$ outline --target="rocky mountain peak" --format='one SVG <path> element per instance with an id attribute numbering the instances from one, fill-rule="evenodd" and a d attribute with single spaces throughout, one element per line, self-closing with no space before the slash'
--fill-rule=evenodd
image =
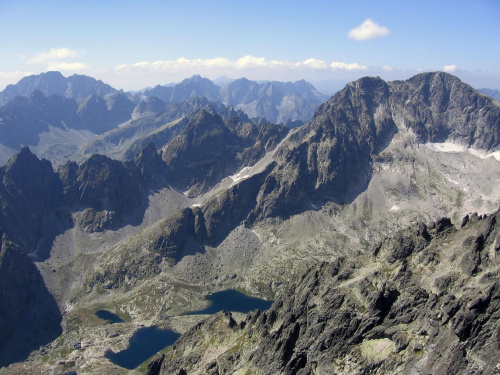
<path id="1" fill-rule="evenodd" d="M 195 114 L 191 122 L 196 126 L 212 124 L 223 124 L 222 118 L 217 112 L 215 108 L 209 105 L 203 108 Z"/>
<path id="2" fill-rule="evenodd" d="M 25 192 L 28 190 L 36 189 L 42 186 L 48 187 L 47 185 L 53 180 L 55 173 L 50 162 L 44 159 L 38 159 L 31 151 L 28 146 L 24 146 L 6 165 L 3 169 L 4 183 L 7 183 L 7 186 L 15 186 Z"/>
<path id="3" fill-rule="evenodd" d="M 274 155 L 278 164 L 267 179 L 259 194 L 260 203 L 250 216 L 251 220 L 272 216 L 287 216 L 297 207 L 309 200 L 332 201 L 340 204 L 350 202 L 367 187 L 371 178 L 373 158 L 388 146 L 396 133 L 411 134 L 414 148 L 422 143 L 435 142 L 452 142 L 486 151 L 497 150 L 500 146 L 500 109 L 493 101 L 447 73 L 438 72 L 420 74 L 406 81 L 386 82 L 378 77 L 365 77 L 349 84 L 317 109 L 311 121 L 293 133 Z"/>

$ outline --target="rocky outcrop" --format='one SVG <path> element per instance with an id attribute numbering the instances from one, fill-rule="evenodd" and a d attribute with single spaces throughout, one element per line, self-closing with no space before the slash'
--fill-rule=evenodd
<path id="1" fill-rule="evenodd" d="M 116 161 L 105 156 L 96 154 L 90 157 L 86 162 L 79 166 L 75 162 L 70 162 L 58 169 L 58 174 L 63 184 L 64 194 L 63 199 L 66 205 L 74 211 L 83 210 L 78 222 L 89 232 L 102 231 L 106 229 L 116 229 L 118 225 L 123 225 L 125 219 L 133 215 L 143 204 L 152 186 L 164 186 L 167 170 L 165 165 L 153 145 L 148 145 L 133 161 L 125 162 Z"/>
<path id="2" fill-rule="evenodd" d="M 358 373 L 387 374 L 405 373 L 438 374 L 458 373 L 462 374 L 491 373 L 499 366 L 498 323 L 500 316 L 500 285 L 498 281 L 499 228 L 500 212 L 487 217 L 474 215 L 459 231 L 449 224 L 449 220 L 440 221 L 430 226 L 419 224 L 392 236 L 376 247 L 373 253 L 314 266 L 303 276 L 283 287 L 269 311 L 251 313 L 239 323 L 228 313 L 219 313 L 189 330 L 165 353 L 159 374 L 220 374 L 242 372 L 257 374 L 300 374 L 323 373 L 347 374 Z M 465 263 L 475 265 L 474 273 L 460 266 Z"/>
<path id="3" fill-rule="evenodd" d="M 19 361 L 25 360 L 31 351 L 51 342 L 62 332 L 61 325 L 62 318 L 54 298 L 50 295 L 40 274 L 34 264 L 23 251 L 9 239 L 4 233 L 1 239 L 0 260 L 0 367 Z"/>

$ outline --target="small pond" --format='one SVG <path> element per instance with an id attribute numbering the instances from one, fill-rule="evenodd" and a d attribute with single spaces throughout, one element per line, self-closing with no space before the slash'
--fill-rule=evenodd
<path id="1" fill-rule="evenodd" d="M 95 312 L 95 314 L 98 318 L 108 321 L 106 322 L 110 324 L 117 323 L 121 323 L 125 321 L 117 315 L 107 310 L 99 310 Z"/>
<path id="2" fill-rule="evenodd" d="M 262 311 L 269 309 L 274 301 L 268 301 L 258 298 L 249 296 L 235 290 L 226 290 L 209 295 L 205 298 L 210 302 L 210 306 L 202 310 L 195 311 L 186 313 L 185 315 L 213 314 L 223 310 L 227 311 L 236 312 L 247 313 L 256 309 L 260 309 Z"/>
<path id="3" fill-rule="evenodd" d="M 141 328 L 131 337 L 128 348 L 117 353 L 110 350 L 106 352 L 105 357 L 118 366 L 131 370 L 137 367 L 149 358 L 166 347 L 173 344 L 181 335 L 178 333 L 168 329 L 162 329 L 154 326 L 150 327 Z"/>

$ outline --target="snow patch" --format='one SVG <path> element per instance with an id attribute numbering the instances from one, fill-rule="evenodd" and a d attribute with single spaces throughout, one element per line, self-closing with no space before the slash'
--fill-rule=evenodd
<path id="1" fill-rule="evenodd" d="M 391 211 L 396 211 L 400 210 L 400 207 L 396 205 L 395 205 L 391 207 L 390 210 Z"/>
<path id="2" fill-rule="evenodd" d="M 237 182 L 241 180 L 243 180 L 250 177 L 251 176 L 247 173 L 253 168 L 249 167 L 246 167 L 236 174 L 232 176 L 228 176 L 234 181 L 232 182 Z"/>
<path id="3" fill-rule="evenodd" d="M 465 147 L 464 145 L 460 145 L 449 142 L 445 142 L 443 143 L 429 143 L 425 144 L 426 147 L 433 151 L 451 153 L 467 152 L 473 155 L 482 159 L 487 159 L 485 158 L 494 157 L 498 161 L 500 161 L 500 151 L 496 151 L 488 154 L 484 151 L 474 149 Z"/>
<path id="4" fill-rule="evenodd" d="M 434 151 L 445 152 L 462 152 L 466 151 L 466 147 L 462 145 L 458 145 L 453 143 L 447 142 L 444 143 L 428 143 L 424 145 L 428 147 L 428 148 Z"/>
<path id="5" fill-rule="evenodd" d="M 469 153 L 482 159 L 487 159 L 485 158 L 493 157 L 498 161 L 500 161 L 500 151 L 493 152 L 488 154 L 487 153 L 472 149 L 468 149 Z"/>

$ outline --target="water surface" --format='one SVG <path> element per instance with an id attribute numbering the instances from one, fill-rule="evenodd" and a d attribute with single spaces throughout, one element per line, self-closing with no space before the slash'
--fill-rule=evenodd
<path id="1" fill-rule="evenodd" d="M 260 309 L 262 311 L 269 309 L 273 301 L 268 301 L 258 298 L 249 296 L 235 290 L 226 290 L 209 295 L 205 298 L 210 302 L 210 306 L 202 310 L 195 311 L 186 313 L 186 315 L 213 314 L 223 310 L 226 311 L 247 313 L 256 309 Z"/>
<path id="2" fill-rule="evenodd" d="M 149 327 L 141 328 L 131 337 L 128 348 L 117 353 L 109 350 L 105 353 L 105 357 L 109 359 L 113 363 L 119 366 L 130 370 L 134 369 L 156 353 L 168 346 L 173 344 L 181 335 L 174 331 L 167 329 L 161 329 L 155 326 Z"/>

